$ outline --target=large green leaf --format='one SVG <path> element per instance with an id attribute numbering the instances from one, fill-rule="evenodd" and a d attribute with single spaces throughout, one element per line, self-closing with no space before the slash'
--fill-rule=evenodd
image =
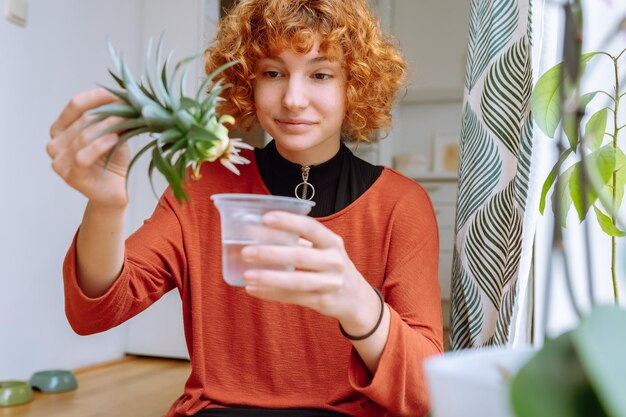
<path id="1" fill-rule="evenodd" d="M 590 207 L 594 204 L 598 197 L 598 192 L 595 187 L 590 186 L 591 183 L 583 184 L 581 173 L 581 161 L 571 167 L 573 171 L 569 181 L 569 189 L 572 201 L 577 211 L 580 222 L 585 219 L 586 214 Z M 615 168 L 615 150 L 609 145 L 598 149 L 587 156 L 585 161 L 593 172 L 597 173 L 602 186 L 608 183 Z M 583 199 L 583 191 L 586 190 L 585 196 Z"/>
<path id="2" fill-rule="evenodd" d="M 622 237 L 626 234 L 614 225 L 610 217 L 604 213 L 595 206 L 594 207 L 594 211 L 596 215 L 599 224 L 604 232 L 609 236 Z"/>
<path id="3" fill-rule="evenodd" d="M 602 179 L 598 172 L 592 166 L 588 173 L 593 186 L 597 189 L 601 189 L 603 191 L 598 196 L 603 206 L 609 214 L 614 213 L 619 213 L 624 195 L 624 188 L 626 184 L 626 157 L 620 148 L 615 148 L 615 166 L 614 170 L 615 180 L 615 188 L 613 185 L 613 177 L 604 185 L 602 185 Z M 615 196 L 612 195 L 615 189 Z M 615 198 L 615 203 L 612 202 Z"/>
<path id="4" fill-rule="evenodd" d="M 569 156 L 572 152 L 571 148 L 565 151 L 560 157 L 550 172 L 543 185 L 540 200 L 540 205 L 539 209 L 541 214 L 543 214 L 545 209 L 546 202 L 546 198 L 547 194 L 552 187 L 559 173 L 560 167 Z"/>
<path id="5" fill-rule="evenodd" d="M 535 122 L 547 137 L 553 138 L 560 120 L 559 86 L 562 64 L 558 64 L 548 70 L 540 77 L 535 86 L 531 98 L 531 106 Z"/>
<path id="6" fill-rule="evenodd" d="M 575 167 L 570 167 L 559 176 L 558 181 L 558 185 L 552 195 L 552 209 L 556 219 L 562 227 L 566 228 L 567 222 L 567 216 L 572 204 L 572 200 L 569 189 L 569 183 Z"/>
<path id="7" fill-rule="evenodd" d="M 577 328 L 554 339 L 547 340 L 541 350 L 530 359 L 516 374 L 510 386 L 512 404 L 516 417 L 626 417 L 626 397 L 624 393 L 624 375 L 626 375 L 626 356 L 623 351 L 626 344 L 626 312 L 617 306 L 595 306 L 589 315 L 585 316 Z"/>
<path id="8" fill-rule="evenodd" d="M 589 383 L 574 347 L 572 332 L 567 332 L 555 339 L 548 339 L 540 351 L 535 354 L 515 375 L 510 386 L 510 390 L 513 409 L 517 417 L 609 417 L 604 411 Z"/>
<path id="9" fill-rule="evenodd" d="M 598 149 L 602 144 L 605 135 L 607 122 L 608 112 L 608 108 L 603 108 L 594 114 L 587 122 L 585 129 L 585 139 L 589 145 L 590 149 L 593 150 Z"/>
<path id="10" fill-rule="evenodd" d="M 565 114 L 563 124 L 563 131 L 567 138 L 571 148 L 575 150 L 577 149 L 577 143 L 579 140 L 579 134 L 578 130 L 579 126 L 577 118 L 575 114 Z M 591 102 L 598 92 L 594 91 L 583 95 L 580 98 L 579 108 L 580 114 L 583 114 L 586 110 L 587 105 Z"/>
<path id="11" fill-rule="evenodd" d="M 616 158 L 615 167 L 616 182 L 615 189 L 615 211 L 619 213 L 624 195 L 624 190 L 626 183 L 626 156 L 620 148 L 616 148 L 615 157 Z"/>
<path id="12" fill-rule="evenodd" d="M 624 351 L 626 344 L 626 312 L 616 306 L 601 306 L 594 308 L 590 314 L 583 319 L 580 325 L 572 334 L 574 345 L 583 368 L 596 394 L 607 414 L 613 417 L 626 417 L 626 387 L 625 383 L 626 371 L 626 355 Z"/>
<path id="13" fill-rule="evenodd" d="M 616 167 L 617 157 L 616 149 L 615 149 L 610 145 L 606 145 L 596 150 L 588 155 L 589 167 L 599 174 L 603 182 L 608 182 Z"/>
<path id="14" fill-rule="evenodd" d="M 534 119 L 538 127 L 550 138 L 554 138 L 557 127 L 561 121 L 560 106 L 560 76 L 562 68 L 562 62 L 546 71 L 539 79 L 536 84 L 532 93 L 531 104 Z M 598 53 L 595 52 L 581 55 L 581 70 L 583 72 L 589 60 Z"/>

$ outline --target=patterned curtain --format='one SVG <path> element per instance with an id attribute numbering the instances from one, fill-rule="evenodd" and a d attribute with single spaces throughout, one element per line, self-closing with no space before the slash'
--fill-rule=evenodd
<path id="1" fill-rule="evenodd" d="M 531 50 L 532 42 L 532 0 L 472 0 L 462 127 L 456 226 L 456 237 L 453 260 L 451 306 L 451 348 L 455 349 L 508 344 L 511 332 L 512 319 L 520 283 L 527 282 L 527 276 L 520 275 L 523 241 L 524 216 L 529 188 L 532 150 L 532 121 L 530 115 L 530 99 L 532 88 Z"/>

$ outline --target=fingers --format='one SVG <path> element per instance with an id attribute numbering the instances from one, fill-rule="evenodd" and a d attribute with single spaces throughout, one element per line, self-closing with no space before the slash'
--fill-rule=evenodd
<path id="1" fill-rule="evenodd" d="M 68 150 L 59 153 L 52 161 L 52 168 L 59 176 L 68 182 L 72 174 L 77 169 L 88 169 L 95 165 L 97 161 L 114 147 L 118 140 L 118 135 L 105 135 L 95 140 L 75 153 Z"/>
<path id="2" fill-rule="evenodd" d="M 301 238 L 299 238 L 298 243 L 299 246 L 307 247 L 312 248 L 313 246 L 312 242 L 309 241 L 305 239 Z"/>
<path id="3" fill-rule="evenodd" d="M 341 287 L 342 282 L 337 275 L 329 274 L 320 275 L 319 273 L 300 271 L 295 272 L 291 271 L 259 270 L 247 270 L 244 274 L 244 278 L 246 284 L 261 288 L 269 289 L 273 289 L 282 293 L 289 292 L 296 292 L 300 293 L 313 292 L 317 293 L 334 291 Z"/>
<path id="4" fill-rule="evenodd" d="M 113 94 L 102 88 L 97 88 L 79 94 L 72 98 L 66 106 L 58 118 L 52 123 L 50 130 L 50 137 L 53 138 L 57 136 L 71 125 L 85 113 L 86 111 L 118 100 Z"/>
<path id="5" fill-rule="evenodd" d="M 75 121 L 69 128 L 61 133 L 58 137 L 51 140 L 47 147 L 47 151 L 52 159 L 52 167 L 55 172 L 67 182 L 72 175 L 77 173 L 76 169 L 88 169 L 95 165 L 97 161 L 113 148 L 119 139 L 118 135 L 114 134 L 109 134 L 93 140 L 94 135 L 106 128 L 118 123 L 123 119 L 112 117 L 83 129 L 84 122 L 91 117 L 83 116 Z"/>
<path id="6" fill-rule="evenodd" d="M 110 117 L 100 122 L 84 128 L 87 123 L 93 120 L 97 116 L 89 116 L 82 113 L 78 118 L 74 119 L 72 123 L 60 130 L 55 127 L 51 128 L 51 136 L 54 130 L 54 134 L 51 138 L 46 147 L 46 151 L 51 158 L 56 158 L 59 153 L 71 146 L 76 151 L 86 145 L 91 140 L 95 138 L 98 133 L 107 128 L 119 123 L 125 119 L 118 117 Z M 110 95 L 106 90 L 102 90 L 106 93 Z"/>
<path id="7" fill-rule="evenodd" d="M 275 246 L 255 245 L 245 247 L 241 252 L 243 260 L 250 263 L 272 266 L 283 266 L 287 265 L 295 267 L 302 270 L 317 271 L 332 271 L 339 272 L 343 270 L 344 266 L 344 262 L 339 253 L 335 251 L 329 250 L 328 251 L 300 246 Z"/>
<path id="8" fill-rule="evenodd" d="M 96 139 L 76 153 L 75 160 L 76 165 L 81 168 L 88 168 L 94 165 L 99 159 L 113 148 L 119 139 L 117 135 L 113 134 L 109 134 Z"/>
<path id="9" fill-rule="evenodd" d="M 272 211 L 263 216 L 263 222 L 268 226 L 281 230 L 289 231 L 297 234 L 312 243 L 313 247 L 320 248 L 334 248 L 338 247 L 343 248 L 343 242 L 342 238 L 311 217 L 294 214 L 286 212 Z"/>
<path id="10" fill-rule="evenodd" d="M 277 288 L 260 286 L 249 285 L 244 288 L 248 294 L 257 298 L 269 301 L 273 301 L 297 305 L 308 307 L 320 312 L 327 308 L 328 298 L 316 292 L 296 292 Z"/>
<path id="11" fill-rule="evenodd" d="M 53 160 L 58 158 L 63 153 L 67 153 L 72 156 L 91 143 L 98 133 L 109 127 L 116 125 L 124 119 L 117 117 L 110 117 L 105 120 L 83 129 L 83 126 L 94 116 L 82 116 L 66 129 L 48 143 L 46 150 L 49 155 Z"/>
<path id="12" fill-rule="evenodd" d="M 83 115 L 72 123 L 67 129 L 61 131 L 48 142 L 46 149 L 47 152 L 51 158 L 55 158 L 57 154 L 63 151 L 71 145 L 77 146 L 76 139 L 79 139 L 78 144 L 79 147 L 84 146 L 89 132 L 93 132 L 93 126 L 81 132 L 83 126 L 94 117 Z"/>

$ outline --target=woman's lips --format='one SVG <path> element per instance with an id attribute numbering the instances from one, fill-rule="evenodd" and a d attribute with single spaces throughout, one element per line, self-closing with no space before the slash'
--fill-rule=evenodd
<path id="1" fill-rule="evenodd" d="M 310 129 L 315 123 L 308 120 L 298 119 L 275 119 L 276 122 L 280 129 L 286 132 L 295 133 L 299 133 L 304 132 Z"/>

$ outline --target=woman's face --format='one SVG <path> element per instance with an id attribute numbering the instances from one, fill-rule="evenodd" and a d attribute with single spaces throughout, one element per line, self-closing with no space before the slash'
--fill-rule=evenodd
<path id="1" fill-rule="evenodd" d="M 253 90 L 256 113 L 261 125 L 275 140 L 279 153 L 288 160 L 304 165 L 315 165 L 332 158 L 339 149 L 341 129 L 346 110 L 345 77 L 340 61 L 329 61 L 319 50 L 319 42 L 316 42 L 310 52 L 305 55 L 298 54 L 291 50 L 285 49 L 276 56 L 262 59 L 257 62 Z"/>

